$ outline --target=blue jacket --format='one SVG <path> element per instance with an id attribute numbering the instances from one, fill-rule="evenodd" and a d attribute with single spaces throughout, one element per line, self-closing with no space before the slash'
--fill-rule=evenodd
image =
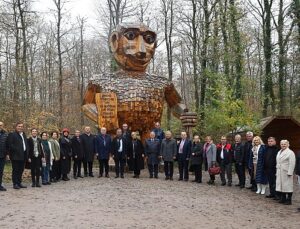
<path id="1" fill-rule="evenodd" d="M 154 141 L 151 141 L 151 139 L 147 139 L 145 142 L 145 153 L 148 158 L 147 163 L 150 165 L 157 164 L 159 163 L 160 149 L 160 143 L 159 139 L 154 139 Z"/>
<path id="2" fill-rule="evenodd" d="M 155 138 L 159 140 L 161 143 L 162 141 L 165 137 L 164 131 L 163 130 L 159 128 L 160 129 L 155 128 L 152 130 L 155 134 Z"/>
<path id="3" fill-rule="evenodd" d="M 97 155 L 98 153 L 98 160 L 107 159 L 109 159 L 110 154 L 112 147 L 112 143 L 110 135 L 105 134 L 103 138 L 102 134 L 98 134 L 95 138 L 95 142 L 94 140 L 95 146 L 95 151 Z"/>

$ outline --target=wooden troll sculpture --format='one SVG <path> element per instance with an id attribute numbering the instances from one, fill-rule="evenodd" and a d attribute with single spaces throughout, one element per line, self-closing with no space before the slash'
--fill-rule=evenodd
<path id="1" fill-rule="evenodd" d="M 98 123 L 98 127 L 106 127 L 109 133 L 113 133 L 118 126 L 124 123 L 128 124 L 132 131 L 138 131 L 144 140 L 149 131 L 153 128 L 155 122 L 160 121 L 162 116 L 164 103 L 166 101 L 174 116 L 181 119 L 185 127 L 193 127 L 196 123 L 196 113 L 187 113 L 187 107 L 181 102 L 181 98 L 173 84 L 164 77 L 153 75 L 146 73 L 146 69 L 155 52 L 156 44 L 156 33 L 143 24 L 123 24 L 116 27 L 115 31 L 110 35 L 110 45 L 116 61 L 121 68 L 118 72 L 99 75 L 95 75 L 88 85 L 84 99 L 82 109 L 86 116 Z"/>

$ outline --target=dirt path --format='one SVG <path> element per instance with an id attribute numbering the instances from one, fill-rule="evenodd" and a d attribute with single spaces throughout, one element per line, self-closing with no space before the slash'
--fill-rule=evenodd
<path id="1" fill-rule="evenodd" d="M 167 229 L 182 228 L 186 229 L 207 228 L 286 228 L 300 228 L 300 213 L 296 213 L 296 207 L 300 206 L 299 193 L 295 195 L 293 206 L 283 206 L 254 193 L 234 187 L 221 187 L 218 179 L 218 185 L 212 187 L 205 184 L 195 184 L 190 182 L 164 181 L 162 173 L 159 180 L 147 178 L 146 173 L 138 180 L 131 178 L 127 175 L 126 179 L 87 178 L 54 184 L 40 189 L 30 187 L 22 190 L 13 190 L 10 186 L 7 192 L 0 194 L 0 228 L 87 228 L 162 228 Z"/>

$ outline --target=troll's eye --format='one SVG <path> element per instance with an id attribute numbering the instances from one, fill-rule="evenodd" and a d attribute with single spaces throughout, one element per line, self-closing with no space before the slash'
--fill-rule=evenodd
<path id="1" fill-rule="evenodd" d="M 124 33 L 124 35 L 128 40 L 132 40 L 136 38 L 137 34 L 135 31 L 128 31 Z"/>
<path id="2" fill-rule="evenodd" d="M 155 34 L 149 33 L 150 32 L 146 33 L 143 35 L 143 37 L 146 43 L 151 44 L 155 42 L 156 38 Z"/>

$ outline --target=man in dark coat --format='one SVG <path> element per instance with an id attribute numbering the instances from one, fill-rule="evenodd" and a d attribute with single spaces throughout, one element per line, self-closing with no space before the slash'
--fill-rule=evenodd
<path id="1" fill-rule="evenodd" d="M 145 153 L 147 157 L 147 161 L 150 178 L 154 178 L 152 177 L 158 178 L 158 168 L 160 153 L 160 142 L 159 140 L 155 138 L 155 133 L 153 132 L 150 133 L 150 138 L 145 141 Z"/>
<path id="2" fill-rule="evenodd" d="M 177 145 L 176 140 L 172 138 L 172 134 L 171 131 L 166 131 L 165 137 L 166 138 L 162 140 L 160 151 L 160 155 L 161 155 L 164 162 L 164 166 L 165 178 L 167 180 L 173 180 L 174 160 L 175 158 L 176 160 L 177 150 Z"/>
<path id="3" fill-rule="evenodd" d="M 128 125 L 129 124 L 124 123 L 122 126 L 122 135 L 125 140 L 126 140 L 127 148 L 130 143 L 132 139 L 131 131 L 129 130 Z"/>
<path id="4" fill-rule="evenodd" d="M 9 134 L 8 139 L 8 144 L 9 154 L 12 165 L 12 174 L 13 188 L 15 189 L 26 188 L 26 186 L 22 185 L 22 175 L 24 171 L 25 163 L 27 159 L 28 155 L 27 150 L 28 152 L 28 147 L 27 140 L 26 136 L 24 132 L 24 126 L 22 122 L 18 122 L 15 127 L 15 131 L 14 132 Z"/>
<path id="5" fill-rule="evenodd" d="M 232 184 L 232 160 L 233 158 L 232 153 L 232 149 L 230 144 L 228 143 L 227 142 L 226 136 L 222 136 L 221 139 L 221 143 L 217 145 L 217 162 L 219 163 L 221 170 L 221 174 L 220 174 L 222 185 L 222 186 L 226 185 L 225 173 L 226 173 L 228 182 L 228 186 L 231 186 Z"/>
<path id="6" fill-rule="evenodd" d="M 236 135 L 235 138 L 235 142 L 233 145 L 233 153 L 235 165 L 235 169 L 238 176 L 239 182 L 236 186 L 238 186 L 241 188 L 245 188 L 245 165 L 244 146 L 241 141 L 241 137 L 240 135 Z"/>
<path id="7" fill-rule="evenodd" d="M 40 180 L 42 163 L 41 164 L 42 158 L 44 158 L 45 157 L 43 151 L 41 147 L 41 139 L 37 136 L 38 134 L 38 132 L 36 128 L 33 128 L 31 131 L 31 137 L 29 137 L 27 141 L 28 143 L 28 162 L 30 163 L 32 182 L 32 187 L 41 187 L 39 180 Z"/>
<path id="8" fill-rule="evenodd" d="M 247 187 L 247 189 L 251 189 L 251 191 L 255 191 L 256 193 L 257 189 L 256 180 L 254 174 L 253 166 L 251 162 L 252 162 L 253 152 L 252 153 L 253 141 L 253 136 L 254 136 L 253 132 L 249 131 L 246 134 L 246 140 L 247 140 L 244 144 L 244 150 L 243 148 L 244 154 L 244 161 L 245 167 L 247 170 L 250 176 L 250 182 L 251 186 Z"/>
<path id="9" fill-rule="evenodd" d="M 108 165 L 111 150 L 112 148 L 112 143 L 110 135 L 107 134 L 106 131 L 107 132 L 106 128 L 102 127 L 99 134 L 96 136 L 95 141 L 95 149 L 96 155 L 99 161 L 99 178 L 104 176 L 103 175 L 104 170 L 105 168 L 105 175 L 108 179 L 109 177 L 109 163 Z"/>
<path id="10" fill-rule="evenodd" d="M 127 149 L 128 146 L 126 140 L 123 136 L 122 133 L 122 131 L 119 127 L 116 132 L 116 136 L 113 140 L 112 145 L 112 156 L 114 160 L 115 164 L 115 168 L 116 176 L 115 178 L 120 178 L 118 177 L 124 178 L 124 169 L 126 161 Z"/>
<path id="11" fill-rule="evenodd" d="M 137 134 L 136 132 L 132 132 L 132 140 L 127 152 L 129 153 L 127 155 L 128 159 L 129 171 L 134 171 L 134 175 L 133 178 L 139 178 L 141 169 L 144 169 L 144 148 L 142 142 L 137 138 Z"/>
<path id="12" fill-rule="evenodd" d="M 85 132 L 80 136 L 83 151 L 84 155 L 83 162 L 84 170 L 84 174 L 86 178 L 89 174 L 90 177 L 94 177 L 93 172 L 93 164 L 95 152 L 95 148 L 94 143 L 95 137 L 92 133 L 91 135 L 90 127 L 88 126 L 87 125 L 84 129 Z"/>
<path id="13" fill-rule="evenodd" d="M 73 166 L 73 173 L 74 179 L 77 179 L 78 177 L 83 178 L 83 177 L 81 174 L 81 165 L 83 161 L 83 156 L 84 158 L 83 151 L 82 142 L 80 136 L 80 132 L 79 130 L 75 130 L 75 136 L 71 139 L 72 145 Z"/>
<path id="14" fill-rule="evenodd" d="M 187 133 L 185 132 L 181 132 L 181 140 L 178 146 L 177 154 L 177 158 L 179 170 L 179 176 L 180 174 L 179 180 L 181 180 L 188 181 L 189 177 L 189 169 L 188 169 L 191 152 L 191 142 L 187 137 Z"/>
<path id="15" fill-rule="evenodd" d="M 275 192 L 276 186 L 276 159 L 279 149 L 276 145 L 276 141 L 274 137 L 269 137 L 268 140 L 268 144 L 265 151 L 264 160 L 264 170 L 267 177 L 267 179 L 269 183 L 270 195 L 265 196 L 268 198 L 275 198 L 276 196 L 276 190 Z"/>
<path id="16" fill-rule="evenodd" d="M 4 129 L 4 123 L 2 122 L 0 122 L 0 191 L 6 191 L 6 188 L 3 187 L 2 184 L 3 175 L 6 158 L 8 154 L 7 139 L 8 134 L 7 133 Z"/>
<path id="17" fill-rule="evenodd" d="M 61 168 L 62 180 L 67 181 L 69 181 L 68 173 L 70 172 L 71 166 L 72 148 L 72 143 L 69 137 L 69 129 L 65 128 L 64 128 L 62 132 L 63 136 L 59 139 L 60 147 L 60 151 Z"/>
<path id="18" fill-rule="evenodd" d="M 191 151 L 191 157 L 190 162 L 191 170 L 194 171 L 195 177 L 195 178 L 193 181 L 193 182 L 202 183 L 202 172 L 203 154 L 203 145 L 200 141 L 200 137 L 197 135 L 195 135 L 193 141 Z"/>
<path id="19" fill-rule="evenodd" d="M 160 142 L 160 144 L 165 137 L 165 134 L 163 130 L 162 128 L 161 130 L 161 126 L 159 122 L 156 122 L 155 124 L 155 128 L 152 130 L 155 134 L 155 138 L 159 140 Z"/>

